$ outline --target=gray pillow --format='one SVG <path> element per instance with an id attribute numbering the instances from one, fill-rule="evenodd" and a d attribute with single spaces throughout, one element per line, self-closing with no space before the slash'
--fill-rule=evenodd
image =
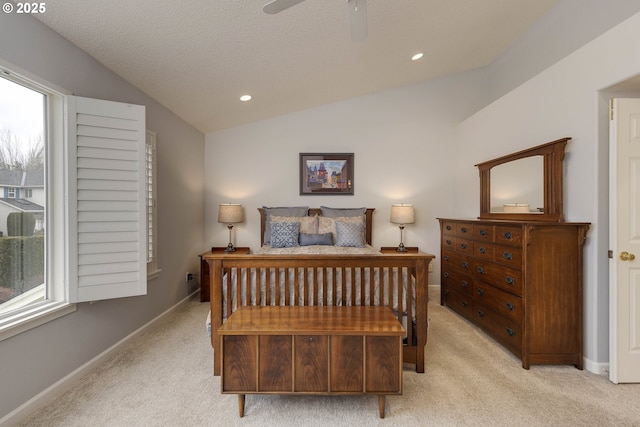
<path id="1" fill-rule="evenodd" d="M 350 247 L 363 247 L 365 243 L 363 239 L 363 233 L 364 225 L 360 223 L 336 221 L 336 242 L 335 246 Z"/>
<path id="2" fill-rule="evenodd" d="M 360 208 L 333 208 L 321 206 L 321 211 L 323 216 L 328 217 L 347 217 L 360 216 L 366 214 L 366 207 Z"/>
<path id="3" fill-rule="evenodd" d="M 272 232 L 270 245 L 274 248 L 282 248 L 299 246 L 298 239 L 299 229 L 300 223 L 296 222 L 274 222 L 272 225 Z"/>
<path id="4" fill-rule="evenodd" d="M 265 226 L 263 242 L 266 245 L 270 244 L 271 236 L 271 226 L 270 217 L 271 215 L 284 216 L 292 216 L 296 217 L 307 216 L 309 208 L 308 206 L 288 207 L 270 207 L 262 206 L 265 211 Z"/>
<path id="5" fill-rule="evenodd" d="M 299 233 L 299 242 L 300 246 L 323 245 L 333 245 L 332 233 L 315 234 Z"/>

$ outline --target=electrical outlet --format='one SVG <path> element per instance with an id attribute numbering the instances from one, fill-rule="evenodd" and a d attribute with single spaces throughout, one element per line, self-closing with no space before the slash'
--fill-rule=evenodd
<path id="1" fill-rule="evenodd" d="M 432 263 L 429 263 L 428 268 L 428 272 L 432 272 L 434 271 L 434 267 Z"/>
<path id="2" fill-rule="evenodd" d="M 191 282 L 189 281 L 193 280 L 193 274 L 188 272 L 186 274 L 186 282 Z"/>

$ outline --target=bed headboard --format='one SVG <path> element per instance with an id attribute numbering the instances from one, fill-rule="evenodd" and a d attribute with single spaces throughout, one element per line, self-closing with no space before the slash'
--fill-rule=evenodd
<path id="1" fill-rule="evenodd" d="M 375 209 L 373 208 L 367 208 L 365 212 L 365 239 L 368 245 L 372 245 L 372 216 Z M 266 211 L 262 208 L 258 208 L 260 215 L 260 229 L 261 247 L 264 243 L 264 233 L 266 225 Z M 307 215 L 312 216 L 316 214 L 319 216 L 322 216 L 322 212 L 320 208 L 310 208 Z"/>

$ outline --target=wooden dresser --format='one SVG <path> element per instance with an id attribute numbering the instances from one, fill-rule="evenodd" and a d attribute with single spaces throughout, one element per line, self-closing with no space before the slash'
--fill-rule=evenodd
<path id="1" fill-rule="evenodd" d="M 583 369 L 583 292 L 582 288 L 583 246 L 589 224 L 558 222 L 439 219 L 441 230 L 441 304 L 449 307 L 475 324 L 522 360 L 523 368 L 528 369 L 531 364 L 571 364 Z"/>

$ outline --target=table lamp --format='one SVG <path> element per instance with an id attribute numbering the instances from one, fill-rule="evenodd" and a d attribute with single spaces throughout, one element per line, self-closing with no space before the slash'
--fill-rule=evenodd
<path id="1" fill-rule="evenodd" d="M 238 204 L 220 204 L 218 214 L 218 222 L 227 224 L 229 231 L 229 242 L 225 252 L 235 252 L 236 250 L 232 242 L 232 232 L 233 224 L 243 222 L 244 218 L 244 214 L 242 205 Z"/>
<path id="2" fill-rule="evenodd" d="M 413 205 L 409 204 L 392 204 L 390 218 L 390 222 L 395 224 L 399 224 L 400 232 L 400 243 L 396 251 L 399 252 L 408 252 L 403 243 L 403 232 L 405 224 L 411 224 L 415 222 L 414 210 Z"/>

